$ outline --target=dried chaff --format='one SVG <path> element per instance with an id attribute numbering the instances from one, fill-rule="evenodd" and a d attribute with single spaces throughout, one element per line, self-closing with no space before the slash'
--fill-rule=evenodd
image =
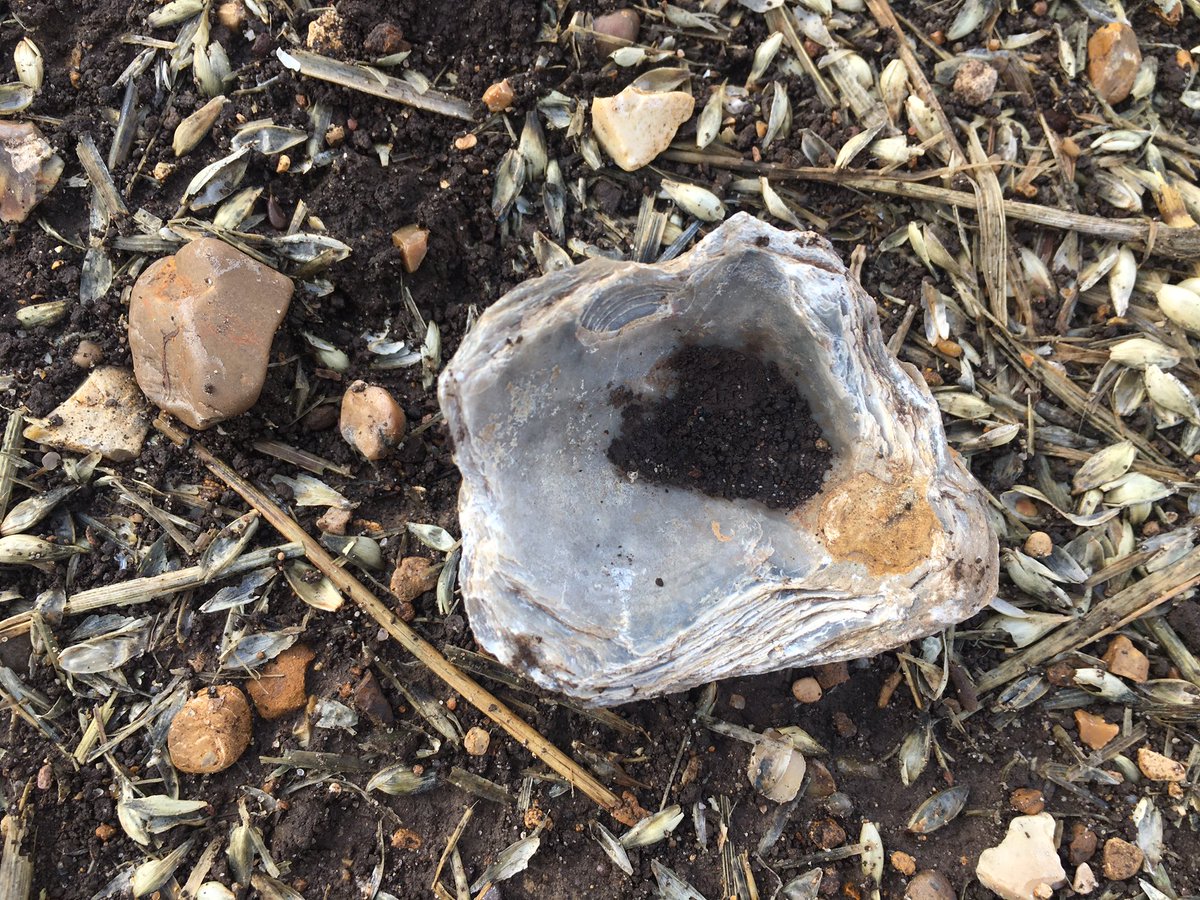
<path id="1" fill-rule="evenodd" d="M 514 799 L 510 792 L 500 785 L 490 780 L 466 771 L 455 765 L 445 776 L 445 780 L 456 787 L 481 799 L 496 803 L 505 804 L 512 803 Z"/>
<path id="2" fill-rule="evenodd" d="M 348 64 L 313 53 L 299 50 L 286 51 L 279 49 L 276 54 L 285 67 L 301 74 L 374 96 L 398 102 L 419 109 L 468 121 L 475 121 L 471 105 L 450 95 L 431 89 L 420 91 L 407 82 L 366 67 Z"/>
<path id="3" fill-rule="evenodd" d="M 1136 620 L 1163 603 L 1200 584 L 1200 554 L 1192 553 L 1165 568 L 1150 574 L 1121 591 L 1096 603 L 1087 614 L 1060 627 L 1033 645 L 1013 655 L 983 675 L 978 683 L 979 693 L 986 693 L 1016 678 L 1028 669 L 1041 664 L 1061 653 L 1080 648 Z"/>
<path id="4" fill-rule="evenodd" d="M 765 12 L 764 18 L 769 29 L 773 32 L 780 31 L 799 61 L 802 68 L 813 82 L 818 99 L 828 109 L 836 108 L 838 103 L 823 76 L 813 61 L 795 27 L 788 11 L 782 8 L 773 8 Z"/>
<path id="5" fill-rule="evenodd" d="M 17 410 L 10 413 L 7 420 L 3 437 L 0 441 L 0 518 L 7 514 L 13 488 L 16 468 L 20 463 L 20 452 L 24 442 L 23 432 L 25 421 L 21 411 Z"/>
<path id="6" fill-rule="evenodd" d="M 129 212 L 93 139 L 90 135 L 85 134 L 77 143 L 76 152 L 79 159 L 100 203 L 101 214 L 106 221 L 114 216 L 127 216 Z"/>
<path id="7" fill-rule="evenodd" d="M 3 848 L 0 854 L 0 885 L 5 897 L 14 900 L 27 900 L 30 895 L 34 870 L 33 859 L 22 852 L 32 810 L 28 803 L 33 785 L 31 780 L 24 788 L 14 811 L 11 807 L 5 818 L 7 825 L 4 835 Z"/>
<path id="8" fill-rule="evenodd" d="M 169 596 L 180 591 L 201 586 L 204 582 L 204 572 L 200 566 L 193 566 L 149 577 L 137 578 L 80 592 L 68 597 L 64 610 L 64 615 L 76 615 L 108 607 L 120 607 L 144 603 Z M 303 547 L 295 542 L 251 551 L 230 564 L 221 577 L 227 578 L 243 574 L 277 562 L 279 558 L 290 559 L 303 555 Z M 0 638 L 28 633 L 31 613 L 22 612 L 0 621 Z"/>
<path id="9" fill-rule="evenodd" d="M 255 450 L 304 469 L 318 476 L 327 471 L 346 477 L 351 475 L 352 471 L 349 466 L 331 461 L 303 449 L 290 446 L 279 441 L 263 439 L 255 441 L 252 446 Z"/>

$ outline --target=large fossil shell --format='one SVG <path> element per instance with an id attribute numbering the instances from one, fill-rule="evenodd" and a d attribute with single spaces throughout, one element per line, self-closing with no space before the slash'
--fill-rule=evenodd
<path id="1" fill-rule="evenodd" d="M 811 233 L 785 232 L 739 213 L 676 261 L 655 265 L 595 260 L 520 285 L 482 315 L 440 378 L 439 394 L 463 477 L 459 503 L 463 542 L 461 584 L 472 628 L 482 647 L 544 685 L 601 706 L 662 694 L 727 677 L 868 656 L 966 619 L 996 594 L 999 553 L 982 490 L 947 447 L 938 409 L 917 371 L 896 361 L 883 346 L 874 303 L 823 239 Z M 820 493 L 790 511 L 631 480 L 610 463 L 605 451 L 623 421 L 612 403 L 614 388 L 625 387 L 642 396 L 666 389 L 654 369 L 685 341 L 748 348 L 795 378 L 834 456 Z"/>

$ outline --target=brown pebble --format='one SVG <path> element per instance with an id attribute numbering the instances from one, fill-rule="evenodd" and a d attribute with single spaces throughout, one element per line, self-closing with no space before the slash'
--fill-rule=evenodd
<path id="1" fill-rule="evenodd" d="M 957 896 L 949 880 L 942 873 L 932 870 L 923 870 L 915 875 L 905 888 L 904 896 L 905 900 L 957 900 Z"/>
<path id="2" fill-rule="evenodd" d="M 437 584 L 439 572 L 431 561 L 422 557 L 411 556 L 401 559 L 391 577 L 389 589 L 401 603 L 411 603 L 423 594 L 434 589 Z"/>
<path id="3" fill-rule="evenodd" d="M 392 847 L 396 849 L 413 850 L 417 850 L 422 846 L 423 842 L 422 838 L 414 831 L 405 827 L 401 827 L 392 833 L 390 841 Z"/>
<path id="4" fill-rule="evenodd" d="M 399 250 L 402 264 L 406 272 L 412 274 L 419 268 L 427 253 L 428 247 L 429 230 L 413 224 L 401 227 L 393 232 L 391 237 L 393 245 Z"/>
<path id="5" fill-rule="evenodd" d="M 341 507 L 329 507 L 316 521 L 316 526 L 323 532 L 336 535 L 344 535 L 350 522 L 352 515 L 351 510 Z"/>
<path id="6" fill-rule="evenodd" d="M 1072 837 L 1068 850 L 1068 857 L 1071 864 L 1077 866 L 1087 862 L 1092 859 L 1098 846 L 1098 835 L 1082 823 L 1075 823 Z"/>
<path id="7" fill-rule="evenodd" d="M 117 829 L 112 825 L 108 823 L 102 823 L 96 827 L 94 833 L 97 838 L 103 842 L 107 842 L 117 834 Z"/>
<path id="8" fill-rule="evenodd" d="M 890 861 L 893 868 L 905 876 L 912 876 L 916 870 L 916 861 L 914 857 L 902 851 L 893 851 L 890 856 Z"/>
<path id="9" fill-rule="evenodd" d="M 146 397 L 193 428 L 204 429 L 248 410 L 257 401 L 265 380 L 273 335 L 287 312 L 293 292 L 292 280 L 218 239 L 205 237 L 188 243 L 173 256 L 161 258 L 147 267 L 134 284 L 130 298 L 128 336 L 136 380 Z"/>
<path id="10" fill-rule="evenodd" d="M 808 760 L 807 774 L 809 781 L 807 796 L 813 799 L 824 799 L 837 792 L 837 785 L 833 775 L 824 763 L 816 759 Z"/>
<path id="11" fill-rule="evenodd" d="M 295 644 L 270 661 L 246 685 L 246 689 L 263 719 L 273 720 L 303 708 L 307 700 L 305 681 L 308 666 L 316 654 L 304 644 Z"/>
<path id="12" fill-rule="evenodd" d="M 53 769 L 50 763 L 46 762 L 38 771 L 36 780 L 37 788 L 44 791 L 49 789 L 53 785 L 54 777 Z"/>
<path id="13" fill-rule="evenodd" d="M 847 662 L 843 661 L 821 665 L 814 668 L 814 676 L 823 690 L 829 690 L 850 680 L 850 675 Z"/>
<path id="14" fill-rule="evenodd" d="M 1144 854 L 1137 846 L 1120 838 L 1114 837 L 1106 841 L 1103 851 L 1103 870 L 1106 878 L 1116 881 L 1126 880 L 1137 874 L 1142 865 Z"/>
<path id="15" fill-rule="evenodd" d="M 336 147 L 341 145 L 345 139 L 346 128 L 343 125 L 335 124 L 329 127 L 325 133 L 325 140 L 329 147 Z"/>
<path id="16" fill-rule="evenodd" d="M 541 809 L 534 801 L 526 810 L 523 816 L 523 823 L 528 830 L 532 831 L 539 828 L 552 826 L 552 822 L 545 810 Z"/>
<path id="17" fill-rule="evenodd" d="M 1024 549 L 1025 553 L 1032 557 L 1039 558 L 1044 558 L 1049 556 L 1053 550 L 1053 542 L 1049 535 L 1044 532 L 1038 531 L 1034 531 L 1027 538 L 1024 545 Z"/>
<path id="18" fill-rule="evenodd" d="M 743 695 L 736 693 L 731 693 L 728 701 L 730 708 L 737 710 L 743 710 L 746 705 L 746 701 Z"/>
<path id="19" fill-rule="evenodd" d="M 641 24 L 640 15 L 633 9 L 621 9 L 614 12 L 596 17 L 593 22 L 592 29 L 595 34 L 595 49 L 600 56 L 605 57 L 620 48 L 636 42 Z"/>
<path id="20" fill-rule="evenodd" d="M 455 139 L 454 146 L 458 151 L 466 151 L 475 147 L 478 142 L 477 136 L 471 132 Z"/>
<path id="21" fill-rule="evenodd" d="M 406 425 L 404 413 L 390 393 L 381 387 L 368 384 L 360 380 L 352 383 L 343 396 L 339 421 L 339 429 L 343 439 L 366 458 L 373 461 L 382 459 L 403 437 Z"/>
<path id="22" fill-rule="evenodd" d="M 246 19 L 246 10 L 242 0 L 225 0 L 218 5 L 216 12 L 217 21 L 223 26 L 232 31 L 238 31 L 244 26 Z"/>
<path id="23" fill-rule="evenodd" d="M 1046 673 L 1047 679 L 1052 685 L 1060 687 L 1070 687 L 1074 686 L 1074 678 L 1076 667 L 1064 661 L 1060 661 L 1047 668 Z"/>
<path id="24" fill-rule="evenodd" d="M 882 709 L 886 708 L 903 679 L 903 674 L 899 671 L 893 671 L 883 681 L 877 701 L 877 708 Z"/>
<path id="25" fill-rule="evenodd" d="M 793 682 L 791 689 L 794 698 L 799 702 L 807 704 L 817 703 L 822 698 L 822 688 L 815 677 L 804 677 Z"/>
<path id="26" fill-rule="evenodd" d="M 1186 776 L 1186 767 L 1181 763 L 1146 747 L 1142 747 L 1138 749 L 1137 760 L 1138 766 L 1144 776 L 1152 781 L 1180 783 L 1184 781 Z"/>
<path id="27" fill-rule="evenodd" d="M 1076 710 L 1074 714 L 1081 742 L 1093 750 L 1100 750 L 1119 734 L 1119 726 L 1108 722 L 1100 716 L 1081 710 Z"/>
<path id="28" fill-rule="evenodd" d="M 1020 788 L 1013 791 L 1010 796 L 1009 801 L 1012 808 L 1025 815 L 1038 815 L 1045 807 L 1045 800 L 1041 790 L 1030 788 Z"/>
<path id="29" fill-rule="evenodd" d="M 487 753 L 490 743 L 490 736 L 489 732 L 477 726 L 469 729 L 464 736 L 463 743 L 464 748 L 469 755 L 474 756 L 482 756 Z"/>
<path id="30" fill-rule="evenodd" d="M 381 22 L 373 27 L 364 42 L 364 49 L 374 57 L 388 56 L 409 49 L 411 45 L 404 39 L 403 31 L 394 24 L 387 22 Z"/>
<path id="31" fill-rule="evenodd" d="M 373 721 L 386 725 L 391 724 L 395 719 L 390 705 L 383 693 L 377 680 L 369 670 L 362 678 L 353 693 L 353 706 Z"/>
<path id="32" fill-rule="evenodd" d="M 323 403 L 308 411 L 301 420 L 302 427 L 309 431 L 319 431 L 328 429 L 337 423 L 339 416 L 339 406 L 333 403 Z"/>
<path id="33" fill-rule="evenodd" d="M 514 102 L 515 94 L 509 81 L 505 79 L 490 86 L 485 90 L 482 99 L 489 111 L 494 113 L 501 112 L 510 108 Z"/>
<path id="34" fill-rule="evenodd" d="M 838 734 L 844 738 L 852 738 L 857 734 L 858 730 L 857 725 L 849 715 L 842 711 L 838 710 L 833 713 L 832 719 L 834 727 Z"/>
<path id="35" fill-rule="evenodd" d="M 1133 29 L 1126 23 L 1112 22 L 1097 29 L 1088 41 L 1088 77 L 1099 96 L 1110 104 L 1118 104 L 1130 95 L 1142 59 L 1137 37 Z"/>
<path id="36" fill-rule="evenodd" d="M 1111 673 L 1139 683 L 1144 682 L 1149 678 L 1149 660 L 1143 653 L 1134 646 L 1131 640 L 1123 635 L 1117 635 L 1110 643 L 1104 655 L 1103 659 Z"/>
<path id="37" fill-rule="evenodd" d="M 172 720 L 167 735 L 168 749 L 172 764 L 180 771 L 191 774 L 208 774 L 222 771 L 235 763 L 249 746 L 252 734 L 252 722 L 250 708 L 242 691 L 229 683 L 202 690 L 186 702 Z"/>
<path id="38" fill-rule="evenodd" d="M 968 106 L 979 107 L 991 99 L 998 81 L 998 71 L 982 59 L 970 58 L 957 70 L 953 85 L 953 94 Z"/>
<path id="39" fill-rule="evenodd" d="M 842 846 L 846 841 L 847 836 L 845 830 L 834 819 L 826 818 L 811 822 L 808 827 L 807 832 L 810 841 L 820 849 L 829 850 Z"/>
<path id="40" fill-rule="evenodd" d="M 103 361 L 104 357 L 103 348 L 95 342 L 88 340 L 82 340 L 77 346 L 72 358 L 73 364 L 80 368 L 91 369 Z"/>

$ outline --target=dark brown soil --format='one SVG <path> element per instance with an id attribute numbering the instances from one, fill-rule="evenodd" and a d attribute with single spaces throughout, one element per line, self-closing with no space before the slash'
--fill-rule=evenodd
<path id="1" fill-rule="evenodd" d="M 730 347 L 684 345 L 656 366 L 674 380 L 666 396 L 649 399 L 629 395 L 629 391 L 614 392 L 613 403 L 621 408 L 621 428 L 608 447 L 607 456 L 625 475 L 652 483 L 684 488 L 722 499 L 750 499 L 773 509 L 793 509 L 818 492 L 831 463 L 831 451 L 795 382 L 783 374 L 777 364 Z"/>
<path id="2" fill-rule="evenodd" d="M 473 103 L 491 83 L 509 77 L 517 96 L 508 120 L 487 119 L 469 152 L 453 148 L 468 125 L 296 76 L 276 59 L 319 13 L 259 0 L 275 18 L 238 33 L 213 24 L 237 74 L 228 105 L 208 138 L 181 160 L 169 151 L 174 127 L 205 102 L 185 70 L 173 88 L 155 85 L 155 67 L 136 78 L 139 124 L 132 151 L 112 172 L 130 207 L 168 220 L 192 176 L 225 153 L 240 123 L 264 117 L 304 128 L 312 102 L 329 102 L 346 137 L 326 167 L 282 174 L 274 159 L 255 154 L 244 184 L 263 188 L 261 232 L 274 234 L 301 201 L 353 254 L 328 270 L 333 293 L 294 304 L 277 335 L 264 395 L 254 410 L 200 436 L 206 445 L 260 487 L 296 469 L 252 449 L 260 438 L 283 440 L 352 470 L 322 478 L 356 504 L 352 532 L 380 536 L 387 562 L 428 551 L 403 530 L 407 521 L 441 525 L 456 535 L 457 478 L 444 429 L 430 426 L 377 465 L 355 458 L 328 416 L 348 382 L 362 377 L 394 393 L 412 424 L 429 423 L 438 405 L 416 370 L 373 370 L 364 335 L 383 331 L 418 344 L 423 337 L 403 299 L 406 290 L 424 319 L 439 324 L 446 359 L 455 351 L 470 317 L 537 270 L 529 250 L 534 230 L 549 230 L 539 205 L 512 227 L 499 225 L 489 208 L 496 166 L 540 98 L 557 89 L 581 99 L 616 93 L 638 69 L 604 70 L 590 53 L 538 40 L 541 25 L 618 4 L 611 0 L 549 4 L 526 0 L 343 0 L 334 4 L 345 23 L 343 59 L 367 58 L 363 44 L 379 24 L 396 25 L 413 48 L 410 66 Z M 959 725 L 947 715 L 962 706 L 952 690 L 931 711 L 902 686 L 882 709 L 876 701 L 898 661 L 890 654 L 851 664 L 851 678 L 810 707 L 795 702 L 789 687 L 802 668 L 720 684 L 715 716 L 750 728 L 799 724 L 825 746 L 838 793 L 801 800 L 773 848 L 753 853 L 775 812 L 746 782 L 747 746 L 703 729 L 693 717 L 700 691 L 622 706 L 630 731 L 614 731 L 545 697 L 485 681 L 553 742 L 613 755 L 643 787 L 633 789 L 644 806 L 678 802 L 689 815 L 669 840 L 633 854 L 632 878 L 612 865 L 587 832 L 598 811 L 588 799 L 534 779 L 531 802 L 553 819 L 528 870 L 502 885 L 505 900 L 653 897 L 652 859 L 662 861 L 712 899 L 723 894 L 716 811 L 707 809 L 707 843 L 700 844 L 691 818 L 695 804 L 728 797 L 734 809 L 724 838 L 748 858 L 763 897 L 810 865 L 810 823 L 834 818 L 853 842 L 865 820 L 878 824 L 887 851 L 902 850 L 948 877 L 961 897 L 984 898 L 972 875 L 979 851 L 1000 841 L 1010 815 L 1008 791 L 1027 786 L 1043 789 L 1049 812 L 1108 836 L 1136 839 L 1129 813 L 1147 791 L 1167 816 L 1168 868 L 1180 896 L 1200 891 L 1200 859 L 1191 822 L 1164 786 L 1087 784 L 1088 798 L 1058 787 L 1046 767 L 1076 763 L 1055 729 L 1073 730 L 1068 690 L 1015 714 L 987 708 Z M 492 780 L 516 797 L 537 761 L 418 665 L 349 604 L 337 613 L 313 613 L 280 581 L 243 618 L 197 612 L 216 588 L 159 598 L 126 613 L 151 616 L 152 648 L 127 666 L 108 735 L 126 725 L 130 711 L 181 677 L 192 690 L 245 676 L 222 665 L 216 650 L 228 625 L 258 633 L 305 624 L 303 640 L 316 651 L 307 691 L 351 705 L 364 678 L 376 678 L 397 719 L 389 726 L 363 715 L 354 730 L 313 729 L 307 750 L 341 755 L 344 769 L 295 771 L 264 760 L 300 748 L 299 714 L 271 722 L 256 717 L 251 749 L 225 773 L 179 777 L 178 796 L 207 801 L 208 821 L 161 835 L 158 857 L 195 836 L 177 876 L 181 883 L 210 840 L 227 841 L 242 800 L 285 880 L 309 899 L 358 900 L 378 866 L 383 888 L 403 900 L 429 896 L 433 869 L 465 807 L 476 807 L 459 847 L 471 878 L 537 821 L 512 803 L 484 802 L 445 783 L 416 798 L 360 793 L 371 771 L 401 761 L 441 776 L 456 766 Z M 152 0 L 13 0 L 0 15 L 0 83 L 16 80 L 10 50 L 27 29 L 45 55 L 46 85 L 29 111 L 68 165 L 62 181 L 26 224 L 4 228 L 0 266 L 0 403 L 44 416 L 85 377 L 70 359 L 80 340 L 96 341 L 110 364 L 129 365 L 124 301 L 135 256 L 111 251 L 117 274 L 110 292 L 91 303 L 76 300 L 88 233 L 88 199 L 74 147 L 87 134 L 107 153 L 123 91 L 113 84 L 143 47 L 121 38 L 146 34 Z M 85 900 L 147 858 L 116 820 L 118 771 L 146 795 L 175 790 L 143 730 L 100 759 L 76 766 L 68 757 L 79 741 L 79 717 L 103 708 L 104 694 L 78 682 L 68 686 L 22 636 L 0 644 L 0 661 L 54 704 L 66 754 L 14 714 L 0 719 L 0 773 L 6 812 L 27 794 L 32 824 L 24 849 L 35 862 L 33 897 Z M 2 613 L 28 608 L 44 590 L 75 592 L 136 575 L 135 550 L 163 541 L 172 566 L 186 563 L 157 523 L 119 500 L 110 486 L 91 486 L 65 504 L 91 552 L 48 573 L 28 568 L 0 570 L 0 590 L 21 593 Z M 910 255 L 877 252 L 881 240 L 906 223 L 906 209 L 822 184 L 795 186 L 794 201 L 829 222 L 828 235 L 844 255 L 865 246 L 864 283 L 874 296 L 917 302 L 928 271 Z M 684 173 L 726 196 L 732 175 L 669 163 L 632 173 L 591 171 L 563 131 L 547 131 L 548 150 L 570 185 L 583 180 L 589 207 L 568 201 L 567 231 L 581 240 L 624 253 L 596 216 L 631 217 L 663 173 Z M 198 505 L 155 494 L 161 508 L 204 531 L 218 528 L 245 507 L 182 450 L 152 436 L 139 459 L 112 470 L 153 490 L 202 485 Z M 1086 90 L 1057 78 L 1053 41 L 1041 42 L 1032 93 L 1009 100 L 1031 146 L 1044 139 L 1039 112 L 1064 135 L 1099 122 Z M 743 84 L 766 30 L 759 15 L 743 14 L 727 40 L 685 37 L 700 105 L 716 83 Z M 806 127 L 838 148 L 855 130 L 844 111 L 822 108 L 804 77 L 781 74 L 793 108 L 793 132 L 763 153 L 766 160 L 803 167 L 799 133 Z M 381 663 L 455 712 L 463 727 L 489 727 L 492 749 L 478 758 L 447 742 L 427 757 L 426 723 L 382 672 Z M 972 787 L 966 814 L 933 835 L 916 837 L 904 825 L 919 802 L 952 782 Z M 931 716 L 945 770 L 934 760 L 911 786 L 901 787 L 892 751 Z M 416 600 L 416 629 L 439 647 L 474 647 L 467 622 L 458 611 L 442 616 L 431 592 Z M 1176 48 L 1200 45 L 1194 17 L 1173 31 L 1136 3 L 1129 10 L 1136 28 L 1161 47 L 1164 78 Z M 1023 454 L 1001 451 L 971 461 L 990 489 L 1034 481 Z M 62 467 L 27 445 L 16 500 L 65 483 Z M 416 274 L 406 275 L 389 234 L 409 222 L 430 228 L 430 253 Z M 857 857 L 823 864 L 822 896 L 858 900 L 865 891 Z M 965 667 L 977 675 L 1002 654 L 972 623 L 961 628 L 955 643 Z M 926 36 L 947 28 L 956 5 L 895 1 L 895 9 Z M 55 325 L 23 332 L 14 315 L 21 306 L 53 299 L 71 300 L 66 317 Z M 351 369 L 340 375 L 318 364 L 302 332 L 315 334 L 347 351 Z M 875 63 L 895 57 L 893 40 L 870 28 L 842 34 Z M 998 22 L 1007 35 L 1052 27 L 1023 4 L 1004 4 Z M 1159 111 L 1194 141 L 1200 113 L 1176 105 Z M 912 359 L 932 383 L 955 378 L 956 369 L 928 355 Z M 756 143 L 755 116 L 747 111 L 730 124 L 744 153 Z M 1052 178 L 1038 178 L 1027 201 L 1060 204 Z M 1082 211 L 1125 216 L 1087 195 L 1070 200 Z M 883 893 L 899 898 L 907 880 L 888 866 Z M 1036 324 L 1052 332 L 1058 308 L 1038 301 Z M 208 877 L 232 883 L 222 843 Z M 887 304 L 881 310 L 886 332 L 894 329 L 904 307 Z M 1197 640 L 1194 614 L 1176 616 L 1186 640 Z M 100 236 L 107 242 L 137 229 L 125 219 Z M 313 534 L 319 509 L 300 508 L 296 517 Z M 61 644 L 79 619 L 49 626 Z M 1185 739 L 1156 726 L 1153 746 Z M 994 121 L 999 109 L 947 111 Z M 773 450 L 785 437 L 767 432 L 754 446 Z M 1101 703 L 1092 709 L 1120 722 L 1122 707 Z M 71 524 L 62 516 L 45 521 L 43 535 Z M 391 144 L 390 164 L 381 167 L 375 144 Z M 1034 245 L 1052 237 L 1029 230 L 1021 237 Z M 153 30 L 155 40 L 174 40 L 176 28 Z M 149 176 L 160 161 L 172 168 L 160 180 Z M 657 40 L 669 29 L 654 23 L 645 34 Z M 765 481 L 761 470 L 746 472 L 750 487 Z M 918 47 L 928 70 L 938 60 Z"/>

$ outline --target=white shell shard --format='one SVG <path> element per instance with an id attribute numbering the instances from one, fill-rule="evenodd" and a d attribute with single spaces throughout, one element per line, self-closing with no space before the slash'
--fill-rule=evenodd
<path id="1" fill-rule="evenodd" d="M 895 361 L 883 344 L 874 303 L 823 239 L 812 233 L 781 231 L 740 212 L 681 257 L 661 266 L 598 259 L 524 283 L 484 312 L 440 378 L 439 393 L 463 477 L 459 506 L 463 534 L 461 585 L 474 634 L 483 648 L 547 686 L 600 706 L 687 689 L 716 679 L 872 655 L 964 619 L 991 600 L 997 589 L 998 551 L 982 490 L 947 448 L 937 404 L 916 371 Z M 659 364 L 686 342 L 750 349 L 794 378 L 833 452 L 821 491 L 791 511 L 628 479 L 605 454 L 623 419 L 611 402 L 614 388 L 663 395 Z"/>

